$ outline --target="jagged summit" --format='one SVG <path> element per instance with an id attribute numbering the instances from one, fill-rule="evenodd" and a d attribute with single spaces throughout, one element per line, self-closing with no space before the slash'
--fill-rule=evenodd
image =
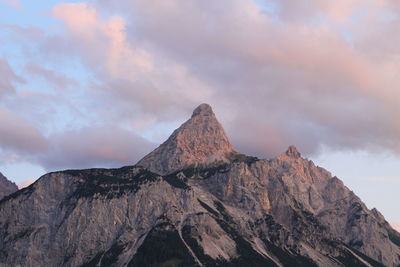
<path id="1" fill-rule="evenodd" d="M 167 174 L 184 168 L 193 165 L 206 165 L 216 163 L 228 162 L 232 155 L 237 154 L 234 150 L 223 128 L 217 119 L 210 105 L 206 104 L 201 104 L 194 110 L 190 119 L 183 124 L 162 144 L 156 149 L 137 163 L 142 166 L 154 172 L 161 174 Z"/>

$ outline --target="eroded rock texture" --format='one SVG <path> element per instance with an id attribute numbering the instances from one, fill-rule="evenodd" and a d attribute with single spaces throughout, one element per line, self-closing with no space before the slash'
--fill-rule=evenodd
<path id="1" fill-rule="evenodd" d="M 362 266 L 398 266 L 400 262 L 400 234 L 393 230 L 377 210 L 369 210 L 360 199 L 336 177 L 301 156 L 295 147 L 291 146 L 287 152 L 271 160 L 262 160 L 235 152 L 210 107 L 204 104 L 195 110 L 191 119 L 184 124 L 164 143 L 136 165 L 115 169 L 98 169 L 63 171 L 47 174 L 32 185 L 5 198 L 0 203 L 0 266 L 7 266 Z"/>

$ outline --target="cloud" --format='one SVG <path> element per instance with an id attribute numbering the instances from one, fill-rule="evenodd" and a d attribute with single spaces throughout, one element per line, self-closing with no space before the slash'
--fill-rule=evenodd
<path id="1" fill-rule="evenodd" d="M 328 1 L 306 0 L 301 0 L 294 3 L 288 0 L 278 1 L 272 0 L 274 1 L 264 1 L 274 3 L 281 17 L 287 20 L 309 20 L 316 17 L 320 16 L 324 16 L 335 21 L 342 21 L 348 19 L 356 11 L 360 9 L 366 1 L 358 0 L 348 0 Z M 377 1 L 367 1 L 370 2 L 379 2 Z"/>
<path id="2" fill-rule="evenodd" d="M 70 86 L 78 86 L 78 83 L 74 80 L 65 76 L 65 75 L 44 67 L 34 62 L 29 62 L 26 66 L 27 71 L 32 74 L 36 76 L 38 76 L 44 79 L 50 83 L 53 87 L 64 89 Z"/>
<path id="3" fill-rule="evenodd" d="M 137 71 L 144 71 L 152 69 L 151 57 L 144 50 L 138 49 L 126 42 L 125 27 L 125 20 L 119 16 L 113 16 L 103 20 L 101 16 L 94 7 L 86 3 L 68 3 L 55 6 L 52 11 L 53 16 L 62 21 L 66 27 L 67 33 L 73 38 L 71 42 L 75 48 L 81 50 L 78 52 L 87 52 L 85 60 L 94 68 L 99 67 L 98 64 L 106 69 L 102 73 L 112 76 L 119 75 L 127 69 L 132 68 Z"/>
<path id="4" fill-rule="evenodd" d="M 61 23 L 55 28 L 39 29 L 14 25 L 2 25 L 22 47 L 26 68 L 17 72 L 30 79 L 26 87 L 15 92 L 15 84 L 23 82 L 15 73 L 5 59 L 0 64 L 0 70 L 6 79 L 3 95 L 14 94 L 13 98 L 8 98 L 5 108 L 30 125 L 34 125 L 49 145 L 36 161 L 48 169 L 125 164 L 132 163 L 152 147 L 141 135 L 161 143 L 167 133 L 190 116 L 192 109 L 202 102 L 211 103 L 238 151 L 263 157 L 274 156 L 282 152 L 291 144 L 295 144 L 305 154 L 319 153 L 320 148 L 378 151 L 383 150 L 400 153 L 400 124 L 394 115 L 399 113 L 398 77 L 400 66 L 396 30 L 400 24 L 398 7 L 388 1 L 301 1 L 289 5 L 289 1 L 220 0 L 210 4 L 195 0 L 181 1 L 141 0 L 113 2 L 98 0 L 88 3 L 65 3 L 56 5 L 49 13 Z M 36 77 L 44 79 L 54 89 L 73 88 L 73 90 L 31 90 Z M 86 76 L 78 81 L 60 66 L 75 66 L 76 62 L 83 70 L 74 76 Z M 126 138 L 132 149 L 127 151 L 120 141 L 112 141 L 113 136 L 110 129 L 114 129 L 118 139 Z M 107 144 L 105 151 L 100 151 L 91 140 Z"/>
<path id="5" fill-rule="evenodd" d="M 0 28 L 5 32 L 3 33 L 8 33 L 7 38 L 3 37 L 1 42 L 17 45 L 23 45 L 27 43 L 33 44 L 31 42 L 39 43 L 43 41 L 43 37 L 45 36 L 45 30 L 42 29 L 36 26 L 28 25 L 30 26 L 23 26 L 15 24 L 0 24 Z M 30 48 L 35 47 L 31 45 Z"/>
<path id="6" fill-rule="evenodd" d="M 18 76 L 14 71 L 5 58 L 1 58 L 0 61 L 0 73 L 1 77 L 0 82 L 0 97 L 7 94 L 14 93 L 15 91 L 15 84 L 18 83 L 23 83 L 24 79 Z"/>
<path id="7" fill-rule="evenodd" d="M 199 99 L 204 99 L 212 94 L 209 86 L 198 78 L 188 72 L 186 66 L 180 64 L 173 60 L 159 57 L 155 59 L 152 51 L 146 47 L 142 47 L 139 43 L 131 42 L 128 35 L 126 24 L 126 19 L 120 16 L 102 16 L 99 10 L 92 5 L 85 3 L 76 3 L 74 4 L 60 4 L 53 8 L 52 12 L 55 18 L 59 19 L 65 27 L 66 32 L 64 36 L 57 38 L 50 39 L 46 46 L 47 51 L 57 51 L 64 54 L 69 54 L 79 58 L 92 73 L 95 79 L 88 89 L 88 95 L 95 98 L 97 103 L 114 106 L 118 103 L 118 109 L 107 110 L 107 114 L 101 114 L 101 118 L 113 116 L 121 119 L 132 119 L 132 114 L 136 114 L 137 119 L 142 121 L 144 116 L 154 123 L 169 119 L 168 115 L 175 116 L 185 110 L 190 110 L 198 103 Z M 68 48 L 63 47 L 63 43 L 69 43 Z M 76 14 L 79 14 L 79 20 L 76 19 Z"/>
<path id="8" fill-rule="evenodd" d="M 53 170 L 75 168 L 110 167 L 119 167 L 125 165 L 133 165 L 149 151 L 155 147 L 155 145 L 129 131 L 111 125 L 109 126 L 101 126 L 86 128 L 74 131 L 66 131 L 54 134 L 49 137 L 49 141 L 51 144 L 51 150 L 38 159 L 39 163 L 47 170 Z"/>
<path id="9" fill-rule="evenodd" d="M 23 118 L 10 111 L 4 109 L 0 109 L 0 156 L 4 162 L 26 161 L 40 165 L 48 171 L 52 171 L 62 169 L 81 168 L 104 167 L 118 167 L 126 165 L 133 165 L 141 158 L 150 151 L 155 148 L 156 145 L 139 136 L 133 132 L 122 128 L 116 125 L 103 125 L 97 126 L 93 125 L 75 130 L 54 131 L 48 136 L 44 136 L 39 130 L 29 123 Z"/>
<path id="10" fill-rule="evenodd" d="M 35 153 L 43 151 L 47 149 L 48 145 L 46 138 L 41 134 L 39 130 L 29 123 L 23 118 L 7 110 L 0 108 L 0 148 L 4 150 L 11 150 L 16 151 L 20 153 L 25 154 Z"/>
<path id="11" fill-rule="evenodd" d="M 393 57 L 378 63 L 363 47 L 365 38 L 350 41 L 341 31 L 342 27 L 355 31 L 372 22 L 362 16 L 365 10 L 376 15 L 367 17 L 375 19 L 389 11 L 384 4 L 374 1 L 371 5 L 360 1 L 340 1 L 336 3 L 311 1 L 309 10 L 295 10 L 302 18 L 292 18 L 289 10 L 286 1 L 281 2 L 278 13 L 267 13 L 253 1 L 237 0 L 204 4 L 200 1 L 186 1 L 183 6 L 176 1 L 120 1 L 116 4 L 98 1 L 98 7 L 123 13 L 134 23 L 126 24 L 127 41 L 142 44 L 150 49 L 154 62 L 160 58 L 184 66 L 187 76 L 192 76 L 201 81 L 211 92 L 200 100 L 209 102 L 226 117 L 222 117 L 234 142 L 246 152 L 266 156 L 276 155 L 277 151 L 282 151 L 290 144 L 294 143 L 307 153 L 317 153 L 322 145 L 337 149 L 386 150 L 400 153 L 399 124 L 391 115 L 399 112 L 398 82 L 395 78 L 400 66 L 398 61 L 394 62 Z M 168 94 L 179 98 L 178 91 L 171 89 Z M 321 16 L 327 17 L 329 22 L 317 21 Z M 362 12 L 358 20 L 350 16 Z M 357 32 L 351 32 L 351 38 L 358 38 Z M 158 95 L 157 87 L 148 89 Z M 150 102 L 143 102 L 143 106 L 148 106 Z M 299 5 L 307 6 L 304 0 Z M 382 35 L 377 41 L 386 39 Z M 397 19 L 391 23 L 398 25 Z M 168 86 L 168 81 L 161 86 Z"/>

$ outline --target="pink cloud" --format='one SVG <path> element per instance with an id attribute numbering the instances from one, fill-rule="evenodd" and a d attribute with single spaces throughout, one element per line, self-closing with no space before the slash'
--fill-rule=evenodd
<path id="1" fill-rule="evenodd" d="M 210 87 L 204 82 L 190 73 L 185 66 L 167 58 L 155 58 L 150 49 L 143 48 L 132 41 L 126 27 L 126 20 L 119 16 L 104 16 L 95 6 L 85 3 L 73 4 L 58 4 L 52 11 L 54 16 L 65 25 L 66 35 L 54 43 L 48 43 L 48 50 L 56 49 L 61 46 L 60 43 L 71 43 L 67 46 L 74 49 L 59 51 L 59 53 L 70 53 L 79 57 L 94 74 L 99 82 L 91 85 L 89 94 L 97 99 L 97 103 L 109 104 L 111 98 L 119 103 L 119 108 L 113 110 L 123 116 L 127 114 L 143 114 L 134 120 L 141 120 L 143 116 L 150 117 L 154 121 L 159 121 L 163 117 L 170 119 L 165 110 L 174 112 L 178 110 L 182 111 L 183 107 L 189 110 L 198 104 L 199 98 L 204 100 L 212 94 Z M 78 23 L 74 17 L 79 14 Z M 154 116 L 154 112 L 160 116 Z"/>
<path id="2" fill-rule="evenodd" d="M 67 3 L 58 5 L 53 8 L 52 12 L 55 17 L 63 22 L 70 35 L 76 40 L 75 45 L 80 46 L 83 51 L 89 55 L 90 62 L 95 65 L 101 63 L 108 71 L 107 73 L 112 76 L 118 76 L 126 67 L 146 71 L 152 68 L 151 56 L 143 50 L 135 48 L 126 41 L 125 20 L 119 16 L 113 16 L 103 20 L 95 7 L 86 3 Z"/>

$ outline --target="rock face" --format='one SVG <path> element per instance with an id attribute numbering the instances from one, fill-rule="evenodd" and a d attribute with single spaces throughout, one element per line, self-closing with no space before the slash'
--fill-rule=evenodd
<path id="1" fill-rule="evenodd" d="M 10 181 L 1 173 L 0 174 L 0 200 L 4 197 L 13 193 L 18 190 L 18 188 L 16 184 Z"/>
<path id="2" fill-rule="evenodd" d="M 208 105 L 201 105 L 194 113 L 191 119 L 184 124 L 162 145 L 134 166 L 112 169 L 71 170 L 46 174 L 33 184 L 7 197 L 0 201 L 0 266 L 324 266 L 400 266 L 400 234 L 393 230 L 377 210 L 369 210 L 360 199 L 336 177 L 301 156 L 295 147 L 291 146 L 287 152 L 272 160 L 263 160 L 243 155 L 234 151 L 225 134 Z"/>

